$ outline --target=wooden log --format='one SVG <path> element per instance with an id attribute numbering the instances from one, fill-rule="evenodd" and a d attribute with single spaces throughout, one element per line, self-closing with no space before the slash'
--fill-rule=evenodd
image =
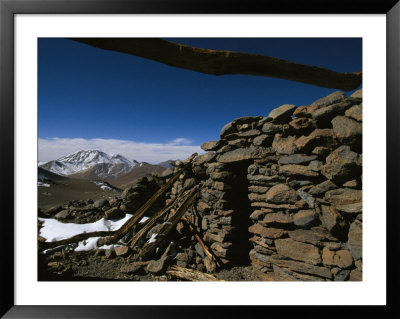
<path id="1" fill-rule="evenodd" d="M 183 279 L 191 281 L 224 281 L 222 280 L 218 280 L 215 276 L 201 272 L 196 270 L 190 269 L 185 268 L 175 265 L 170 267 L 169 267 L 166 272 L 168 275 L 182 279 Z"/>
<path id="2" fill-rule="evenodd" d="M 173 202 L 172 202 L 157 213 L 148 220 L 143 228 L 140 229 L 133 237 L 131 241 L 130 246 L 133 250 L 134 247 L 141 238 L 146 235 L 149 230 L 151 229 L 158 219 L 171 210 L 171 208 L 175 205 L 178 200 L 178 195 Z"/>
<path id="3" fill-rule="evenodd" d="M 196 239 L 200 244 L 203 249 L 204 253 L 211 258 L 215 259 L 208 248 L 206 246 L 204 242 L 201 238 L 197 232 L 194 228 L 184 216 L 181 219 L 186 225 L 193 234 Z"/>
<path id="4" fill-rule="evenodd" d="M 279 78 L 329 88 L 333 88 L 345 90 L 352 90 L 357 88 L 362 82 L 362 72 L 342 73 L 319 67 L 297 63 L 268 56 L 238 52 L 206 49 L 193 47 L 155 38 L 70 38 L 72 40 L 87 44 L 98 48 L 120 52 L 137 56 L 157 61 L 172 66 L 191 70 L 212 75 L 241 74 Z"/>
<path id="5" fill-rule="evenodd" d="M 148 242 L 144 245 L 142 250 L 139 255 L 139 258 L 145 259 L 152 255 L 156 249 L 162 247 L 167 243 L 166 239 L 170 232 L 175 228 L 177 223 L 180 221 L 181 217 L 185 214 L 187 210 L 197 197 L 199 191 L 199 187 L 195 186 L 185 197 L 181 205 L 177 208 L 176 212 L 168 221 L 164 223 L 164 227 L 160 231 L 155 238 L 154 242 Z"/>

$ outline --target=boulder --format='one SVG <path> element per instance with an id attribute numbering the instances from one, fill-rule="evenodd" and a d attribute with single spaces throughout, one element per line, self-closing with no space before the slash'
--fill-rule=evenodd
<path id="1" fill-rule="evenodd" d="M 297 200 L 298 196 L 297 192 L 285 184 L 279 184 L 270 188 L 266 194 L 266 201 L 273 203 L 289 203 L 294 204 Z"/>
<path id="2" fill-rule="evenodd" d="M 337 103 L 345 99 L 347 97 L 346 96 L 343 92 L 339 91 L 335 91 L 337 92 L 334 92 L 325 97 L 321 98 L 317 100 L 310 105 L 313 107 L 320 108 L 326 106 Z"/>
<path id="3" fill-rule="evenodd" d="M 285 176 L 289 177 L 296 176 L 300 176 L 311 177 L 311 178 L 320 176 L 319 175 L 319 173 L 314 171 L 310 169 L 306 166 L 294 164 L 290 164 L 288 165 L 284 165 L 279 167 L 279 173 Z"/>
<path id="4" fill-rule="evenodd" d="M 286 230 L 275 228 L 269 227 L 265 227 L 260 224 L 257 223 L 249 227 L 248 231 L 254 234 L 258 234 L 262 237 L 267 238 L 274 239 L 283 237 L 287 232 Z"/>
<path id="5" fill-rule="evenodd" d="M 266 146 L 271 145 L 272 140 L 272 136 L 265 134 L 261 134 L 253 139 L 253 145 L 258 146 Z"/>
<path id="6" fill-rule="evenodd" d="M 348 240 L 347 245 L 350 250 L 352 255 L 355 260 L 360 259 L 362 256 L 362 224 L 360 221 L 356 220 L 350 225 L 348 236 Z"/>
<path id="7" fill-rule="evenodd" d="M 272 136 L 273 135 L 276 133 L 281 133 L 286 130 L 288 130 L 289 126 L 288 124 L 279 124 L 268 122 L 264 124 L 262 128 L 262 132 Z"/>
<path id="8" fill-rule="evenodd" d="M 326 200 L 336 206 L 343 205 L 358 203 L 362 202 L 362 192 L 363 191 L 354 189 L 348 188 L 339 188 L 341 189 L 337 189 L 331 190 L 326 192 L 325 197 Z"/>
<path id="9" fill-rule="evenodd" d="M 272 110 L 269 114 L 267 118 L 267 120 L 277 122 L 290 118 L 296 108 L 296 105 L 288 104 L 286 104 Z"/>
<path id="10" fill-rule="evenodd" d="M 225 153 L 221 155 L 217 158 L 218 161 L 222 163 L 229 163 L 238 162 L 251 159 L 259 159 L 264 157 L 272 153 L 272 150 L 268 148 L 263 147 L 259 147 L 251 146 L 247 148 L 241 148 L 231 151 Z"/>
<path id="11" fill-rule="evenodd" d="M 69 217 L 69 210 L 63 210 L 59 212 L 53 217 L 56 219 L 65 219 Z"/>
<path id="12" fill-rule="evenodd" d="M 313 119 L 302 117 L 298 118 L 296 118 L 289 122 L 289 125 L 296 133 L 297 134 L 301 133 L 306 134 L 310 132 L 314 129 L 314 124 L 312 120 Z"/>
<path id="13" fill-rule="evenodd" d="M 107 199 L 102 198 L 98 200 L 97 200 L 93 203 L 93 207 L 96 208 L 101 208 L 107 206 L 109 206 L 109 203 Z"/>
<path id="14" fill-rule="evenodd" d="M 224 141 L 223 140 L 220 140 L 216 141 L 212 141 L 206 142 L 201 145 L 201 149 L 203 149 L 205 151 L 214 151 L 218 149 L 224 145 Z"/>
<path id="15" fill-rule="evenodd" d="M 162 257 L 158 260 L 154 260 L 149 263 L 146 267 L 146 272 L 157 274 L 161 273 L 166 269 L 166 265 L 169 258 L 167 257 L 169 256 L 166 256 Z"/>
<path id="16" fill-rule="evenodd" d="M 252 129 L 247 131 L 241 132 L 237 135 L 240 137 L 255 137 L 261 134 L 261 132 L 257 129 Z"/>
<path id="17" fill-rule="evenodd" d="M 280 157 L 279 161 L 279 164 L 303 164 L 308 163 L 318 158 L 317 157 L 316 155 L 307 156 L 309 155 L 299 154 L 292 154 L 294 155 L 284 156 Z"/>
<path id="18" fill-rule="evenodd" d="M 318 109 L 312 113 L 312 118 L 314 122 L 315 122 L 317 127 L 323 128 L 326 127 L 330 127 L 331 123 L 331 121 L 335 116 L 339 115 L 344 114 L 347 109 L 352 105 L 351 102 L 347 101 L 343 101 L 338 103 L 324 107 Z"/>
<path id="19" fill-rule="evenodd" d="M 308 192 L 309 194 L 314 196 L 322 194 L 330 190 L 337 188 L 337 186 L 329 180 L 327 180 L 323 182 L 312 187 Z"/>
<path id="20" fill-rule="evenodd" d="M 284 239 L 275 239 L 275 245 L 276 249 L 279 255 L 296 260 L 305 262 L 309 264 L 316 265 L 321 262 L 321 257 L 318 248 L 312 245 L 300 242 L 295 241 L 289 238 Z"/>
<path id="21" fill-rule="evenodd" d="M 286 138 L 282 137 L 282 135 L 278 133 L 276 133 L 274 139 L 272 143 L 272 147 L 277 153 L 290 155 L 296 152 L 296 146 L 294 143 L 296 139 L 296 137 L 294 136 L 290 136 Z"/>
<path id="22" fill-rule="evenodd" d="M 299 210 L 299 212 L 295 214 L 294 213 L 293 220 L 295 225 L 300 226 L 305 226 L 309 225 L 315 221 L 318 217 L 318 214 L 314 211 L 316 210 Z"/>
<path id="23" fill-rule="evenodd" d="M 115 247 L 114 248 L 115 254 L 118 256 L 124 257 L 128 255 L 130 253 L 130 249 L 129 246 L 117 246 Z"/>
<path id="24" fill-rule="evenodd" d="M 319 146 L 330 147 L 335 144 L 334 134 L 332 129 L 316 129 L 307 136 L 302 136 L 295 140 L 294 144 L 295 144 L 299 152 L 304 152 L 308 153 L 312 151 L 315 147 Z"/>
<path id="25" fill-rule="evenodd" d="M 296 241 L 313 244 L 314 245 L 321 245 L 323 241 L 330 240 L 335 240 L 324 227 L 312 227 L 312 228 L 308 230 L 302 229 L 297 229 L 293 231 L 289 232 L 289 237 Z"/>
<path id="26" fill-rule="evenodd" d="M 227 124 L 223 127 L 220 133 L 220 137 L 222 138 L 228 135 L 236 132 L 237 130 L 236 126 L 239 125 L 252 123 L 256 122 L 255 123 L 262 119 L 262 117 L 258 116 L 254 117 L 246 117 L 238 118 Z"/>
<path id="27" fill-rule="evenodd" d="M 345 116 L 337 116 L 330 122 L 332 123 L 333 131 L 336 136 L 341 143 L 346 143 L 350 145 L 354 145 L 358 146 L 361 145 L 362 139 L 361 141 L 362 131 L 362 124 L 356 121 Z"/>
<path id="28" fill-rule="evenodd" d="M 359 155 L 351 150 L 349 146 L 345 145 L 342 145 L 332 152 L 326 159 L 326 164 L 322 168 L 321 172 L 325 177 L 329 179 L 334 183 L 338 184 L 342 184 L 346 181 L 358 178 L 361 172 L 361 168 L 359 165 Z"/>
<path id="29" fill-rule="evenodd" d="M 350 97 L 354 98 L 358 98 L 362 99 L 362 89 L 358 89 L 360 90 L 355 91 Z"/>
<path id="30" fill-rule="evenodd" d="M 359 122 L 363 121 L 362 120 L 362 104 L 357 104 L 359 105 L 354 105 L 345 112 L 345 114 L 346 116 L 351 118 Z"/>
<path id="31" fill-rule="evenodd" d="M 121 210 L 121 209 L 117 207 L 113 207 L 105 212 L 105 214 L 104 218 L 108 220 L 116 220 L 121 219 L 125 217 L 125 212 Z"/>

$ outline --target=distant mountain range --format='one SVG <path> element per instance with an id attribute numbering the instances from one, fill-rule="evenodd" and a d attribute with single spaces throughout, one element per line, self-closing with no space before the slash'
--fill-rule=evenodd
<path id="1" fill-rule="evenodd" d="M 135 160 L 130 160 L 121 155 L 111 155 L 98 150 L 82 150 L 45 163 L 40 163 L 39 167 L 55 174 L 72 178 L 91 180 L 105 180 L 119 187 L 130 184 L 132 181 L 144 176 L 148 176 L 155 171 L 162 171 L 171 166 L 172 160 L 161 163 L 157 165 L 152 165 L 145 162 L 139 162 Z"/>

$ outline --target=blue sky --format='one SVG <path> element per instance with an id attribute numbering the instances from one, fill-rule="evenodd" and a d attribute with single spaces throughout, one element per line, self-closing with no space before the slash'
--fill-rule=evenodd
<path id="1" fill-rule="evenodd" d="M 100 148 L 106 152 L 120 153 L 131 159 L 156 163 L 169 158 L 188 156 L 204 142 L 218 139 L 220 130 L 225 124 L 238 117 L 258 115 L 267 116 L 272 109 L 284 104 L 306 105 L 336 90 L 273 78 L 239 75 L 214 76 L 172 67 L 153 61 L 130 55 L 99 49 L 67 39 L 40 38 L 38 44 L 38 116 L 39 162 L 58 158 L 80 148 Z M 354 72 L 362 69 L 362 39 L 299 38 L 295 39 L 241 38 L 223 38 L 172 39 L 168 40 L 199 47 L 262 54 L 301 63 L 323 67 L 342 72 Z"/>

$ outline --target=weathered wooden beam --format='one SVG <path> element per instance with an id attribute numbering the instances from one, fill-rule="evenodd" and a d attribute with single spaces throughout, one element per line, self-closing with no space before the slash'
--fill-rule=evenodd
<path id="1" fill-rule="evenodd" d="M 222 280 L 218 280 L 215 276 L 201 272 L 196 270 L 180 267 L 176 265 L 173 265 L 167 269 L 166 273 L 171 276 L 191 281 L 224 281 Z"/>
<path id="2" fill-rule="evenodd" d="M 177 209 L 175 213 L 168 221 L 164 223 L 164 226 L 157 235 L 153 243 L 148 242 L 143 246 L 142 250 L 139 255 L 139 258 L 145 259 L 154 254 L 157 248 L 163 247 L 167 243 L 166 239 L 170 232 L 175 228 L 177 223 L 179 222 L 181 218 L 186 212 L 192 203 L 193 203 L 197 196 L 199 191 L 196 185 L 185 197 L 182 203 Z"/>
<path id="3" fill-rule="evenodd" d="M 179 197 L 177 196 L 174 201 L 162 209 L 149 219 L 146 223 L 133 237 L 129 246 L 133 249 L 137 243 L 143 236 L 147 234 L 147 233 L 154 225 L 158 219 L 171 210 L 171 208 L 175 205 L 178 200 Z"/>
<path id="4" fill-rule="evenodd" d="M 239 74 L 272 77 L 305 83 L 322 87 L 339 89 L 344 90 L 352 90 L 357 88 L 362 82 L 362 72 L 345 73 L 333 71 L 325 68 L 302 64 L 263 55 L 229 51 L 198 48 L 180 44 L 156 38 L 71 38 L 71 40 L 90 45 L 98 48 L 115 51 L 142 57 L 153 60 L 172 66 L 191 70 L 212 75 L 220 75 Z"/>

